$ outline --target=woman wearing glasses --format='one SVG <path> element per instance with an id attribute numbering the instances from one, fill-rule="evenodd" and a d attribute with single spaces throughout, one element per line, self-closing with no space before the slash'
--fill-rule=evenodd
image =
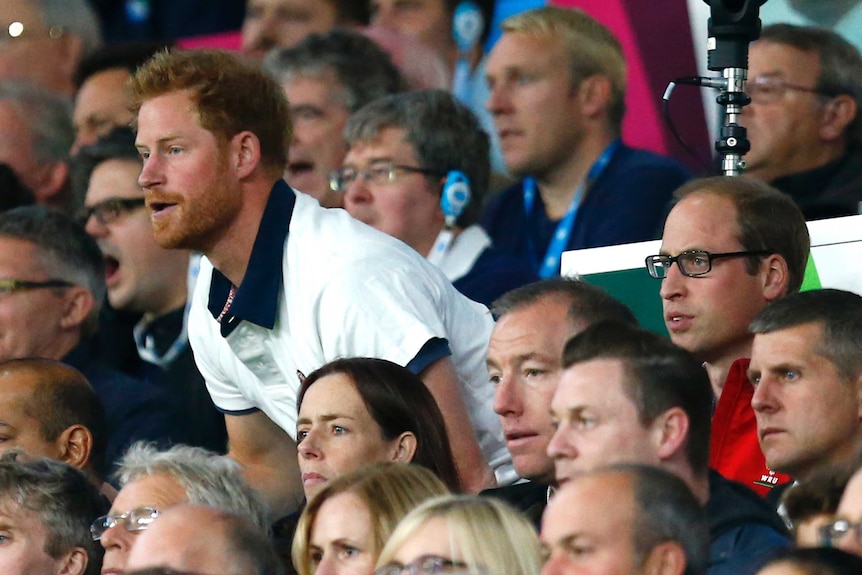
<path id="1" fill-rule="evenodd" d="M 492 498 L 458 495 L 448 495 L 427 501 L 409 513 L 398 525 L 386 543 L 378 559 L 375 575 L 428 575 L 453 572 L 472 575 L 538 575 L 540 568 L 539 540 L 530 522 L 506 503 Z"/>
<path id="2" fill-rule="evenodd" d="M 299 575 L 371 575 L 380 550 L 399 521 L 412 509 L 427 499 L 446 494 L 448 489 L 429 470 L 415 465 L 383 462 L 360 469 L 331 481 L 310 500 L 299 521 L 292 547 L 292 559 Z"/>

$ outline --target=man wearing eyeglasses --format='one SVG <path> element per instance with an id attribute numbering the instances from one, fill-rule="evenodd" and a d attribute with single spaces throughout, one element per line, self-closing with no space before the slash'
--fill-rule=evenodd
<path id="1" fill-rule="evenodd" d="M 196 270 L 196 259 L 191 262 L 189 250 L 170 250 L 160 247 L 155 240 L 143 192 L 137 181 L 142 164 L 134 144 L 134 134 L 129 128 L 118 128 L 92 145 L 82 148 L 76 162 L 89 174 L 84 202 L 78 218 L 87 232 L 98 244 L 105 262 L 105 279 L 108 301 L 113 309 L 140 317 L 131 334 L 122 331 L 111 335 L 127 335 L 130 345 L 133 339 L 140 361 L 122 367 L 123 371 L 149 381 L 165 390 L 176 404 L 187 431 L 184 442 L 219 452 L 225 452 L 227 439 L 223 416 L 217 411 L 207 391 L 203 378 L 196 367 L 188 339 L 187 320 L 188 279 Z"/>
<path id="2" fill-rule="evenodd" d="M 838 547 L 848 552 L 862 556 L 862 468 L 852 475 L 845 488 L 835 513 L 835 520 L 820 529 L 821 544 Z"/>
<path id="3" fill-rule="evenodd" d="M 716 177 L 691 181 L 675 192 L 677 202 L 666 219 L 660 253 L 645 260 L 649 273 L 663 282 L 660 289 L 666 327 L 673 342 L 691 352 L 704 362 L 715 396 L 710 453 L 710 466 L 729 478 L 740 482 L 763 494 L 787 478 L 773 474 L 765 464 L 757 439 L 755 418 L 751 406 L 752 389 L 745 375 L 753 338 L 747 326 L 767 304 L 800 289 L 810 248 L 807 226 L 798 207 L 786 196 L 762 182 L 744 178 Z"/>
<path id="4" fill-rule="evenodd" d="M 101 575 L 117 575 L 125 572 L 129 554 L 139 535 L 148 528 L 169 508 L 182 504 L 206 505 L 213 508 L 243 516 L 263 531 L 267 530 L 268 524 L 265 507 L 243 478 L 239 466 L 231 460 L 200 448 L 178 445 L 164 451 L 159 451 L 151 445 L 140 443 L 131 446 L 118 465 L 117 475 L 121 488 L 107 514 L 95 519 L 90 528 L 92 540 L 100 542 L 105 551 Z"/>
<path id="5" fill-rule="evenodd" d="M 777 24 L 763 29 L 760 39 L 751 45 L 749 63 L 749 81 L 745 90 L 751 96 L 751 104 L 743 108 L 741 123 L 747 128 L 751 149 L 744 157 L 746 164 L 745 175 L 765 181 L 791 196 L 809 219 L 859 214 L 862 195 L 862 57 L 854 46 L 833 31 L 811 27 Z"/>
<path id="6" fill-rule="evenodd" d="M 523 260 L 502 254 L 494 248 L 487 233 L 476 223 L 486 196 L 490 173 L 488 137 L 471 111 L 447 92 L 440 90 L 425 90 L 393 95 L 378 99 L 351 115 L 344 130 L 349 149 L 343 167 L 333 173 L 333 186 L 344 192 L 344 207 L 353 217 L 403 241 L 441 269 L 458 290 L 472 300 L 488 305 L 507 292 L 539 278 Z"/>

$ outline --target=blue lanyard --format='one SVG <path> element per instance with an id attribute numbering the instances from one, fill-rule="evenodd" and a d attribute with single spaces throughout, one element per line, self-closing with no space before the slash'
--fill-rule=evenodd
<path id="1" fill-rule="evenodd" d="M 529 218 L 532 213 L 535 201 L 536 189 L 536 183 L 534 178 L 530 177 L 524 179 L 523 188 L 524 203 L 527 220 L 527 229 L 528 253 L 533 267 L 543 279 L 559 275 L 561 255 L 568 243 L 575 225 L 580 205 L 587 190 L 606 168 L 619 144 L 619 140 L 615 140 L 606 148 L 592 166 L 586 177 L 579 185 L 565 215 L 559 223 L 550 242 L 544 258 L 539 266 L 535 259 L 535 248 L 529 224 Z"/>

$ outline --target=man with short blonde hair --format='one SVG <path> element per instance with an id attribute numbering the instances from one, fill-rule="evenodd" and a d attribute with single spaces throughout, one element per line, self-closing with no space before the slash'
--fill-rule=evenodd
<path id="1" fill-rule="evenodd" d="M 646 240 L 656 238 L 673 190 L 689 178 L 687 170 L 673 160 L 646 151 L 631 149 L 621 139 L 621 124 L 624 113 L 625 63 L 621 46 L 610 30 L 579 10 L 556 7 L 544 7 L 515 15 L 503 22 L 503 34 L 488 56 L 486 73 L 491 93 L 486 104 L 493 117 L 508 172 L 523 180 L 502 192 L 490 202 L 481 221 L 499 250 L 526 260 L 542 278 L 559 275 L 561 251 Z"/>

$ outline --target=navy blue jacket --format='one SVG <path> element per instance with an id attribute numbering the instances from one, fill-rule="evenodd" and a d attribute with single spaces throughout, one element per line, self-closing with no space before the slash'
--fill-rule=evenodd
<path id="1" fill-rule="evenodd" d="M 649 240 L 658 238 L 671 202 L 673 191 L 690 178 L 690 173 L 683 165 L 669 158 L 620 144 L 607 166 L 586 193 L 567 246 L 567 250 L 596 247 Z M 541 196 L 537 192 L 532 212 L 528 218 L 525 209 L 523 195 L 523 181 L 506 189 L 491 199 L 480 221 L 492 240 L 494 247 L 503 253 L 523 259 L 530 263 L 542 261 L 558 223 L 547 218 Z M 535 252 L 531 257 L 528 250 L 528 232 Z"/>
<path id="2" fill-rule="evenodd" d="M 784 525 L 774 509 L 763 499 L 748 487 L 725 478 L 716 472 L 710 470 L 709 482 L 710 496 L 707 506 L 710 538 L 710 554 L 707 575 L 754 575 L 762 565 L 776 551 L 790 546 L 791 542 Z"/>

